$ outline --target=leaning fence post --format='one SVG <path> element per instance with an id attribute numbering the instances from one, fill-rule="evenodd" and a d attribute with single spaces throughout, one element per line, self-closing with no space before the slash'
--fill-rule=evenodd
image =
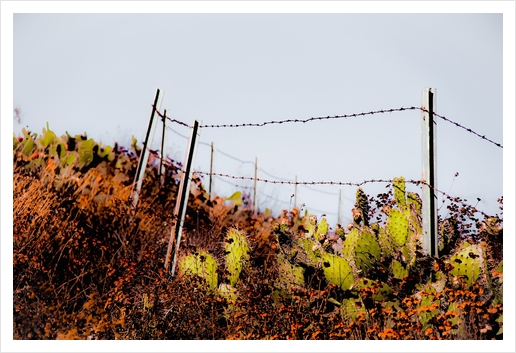
<path id="1" fill-rule="evenodd" d="M 184 169 L 181 175 L 180 183 L 173 217 L 174 223 L 172 227 L 165 262 L 165 270 L 167 270 L 169 262 L 172 245 L 175 235 L 176 239 L 173 263 L 171 271 L 171 275 L 174 276 L 177 263 L 177 258 L 181 239 L 182 229 L 185 217 L 192 176 L 192 167 L 195 160 L 197 145 L 200 132 L 199 127 L 201 123 L 195 120 L 191 133 L 185 158 Z"/>
<path id="2" fill-rule="evenodd" d="M 165 109 L 163 114 L 162 121 L 162 136 L 161 151 L 161 155 L 159 171 L 160 180 L 162 187 L 165 183 L 165 170 L 164 161 L 166 157 L 165 150 L 165 140 L 166 120 L 166 111 Z"/>
<path id="3" fill-rule="evenodd" d="M 423 233 L 422 242 L 423 252 L 427 255 L 434 256 L 438 256 L 437 206 L 437 196 L 435 190 L 437 186 L 436 161 L 436 123 L 434 119 L 434 113 L 436 109 L 436 88 L 425 88 L 422 92 L 422 123 L 421 127 L 422 135 L 422 178 L 425 182 L 422 186 L 422 227 Z"/>
<path id="4" fill-rule="evenodd" d="M 343 224 L 341 223 L 341 219 L 342 209 L 341 211 L 342 205 L 342 189 L 340 189 L 339 192 L 338 210 L 338 214 L 337 221 L 338 224 Z"/>
<path id="5" fill-rule="evenodd" d="M 157 91 L 153 106 L 148 128 L 145 140 L 143 144 L 133 184 L 133 188 L 131 192 L 131 198 L 133 198 L 133 207 L 136 207 L 138 200 L 142 184 L 144 174 L 148 160 L 149 156 L 148 149 L 149 144 L 152 142 L 154 134 L 156 118 L 155 117 L 161 106 L 164 91 L 157 89 Z"/>
<path id="6" fill-rule="evenodd" d="M 257 192 L 257 186 L 258 168 L 258 159 L 256 156 L 255 163 L 254 184 L 254 196 L 253 201 L 254 213 L 256 214 L 258 211 Z"/>
<path id="7" fill-rule="evenodd" d="M 298 177 L 296 174 L 295 178 L 295 182 L 294 195 L 294 208 L 297 208 L 297 204 L 298 190 Z"/>
<path id="8" fill-rule="evenodd" d="M 214 153 L 215 151 L 214 146 L 214 142 L 212 142 L 211 145 L 210 164 L 209 186 L 208 191 L 209 195 L 209 199 L 212 200 L 212 196 L 214 181 L 214 177 L 213 173 L 214 167 Z"/>

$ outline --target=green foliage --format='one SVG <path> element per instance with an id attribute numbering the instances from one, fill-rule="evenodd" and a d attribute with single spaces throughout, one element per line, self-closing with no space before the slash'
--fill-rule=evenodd
<path id="1" fill-rule="evenodd" d="M 409 272 L 399 261 L 395 260 L 393 260 L 391 264 L 392 269 L 392 273 L 395 278 L 402 279 L 408 277 Z"/>
<path id="2" fill-rule="evenodd" d="M 284 255 L 280 254 L 278 257 L 278 262 L 279 266 L 278 271 L 278 287 L 283 290 L 288 290 L 291 285 L 305 286 L 304 275 L 304 270 L 302 267 L 291 264 L 290 262 Z"/>
<path id="3" fill-rule="evenodd" d="M 439 312 L 440 301 L 436 299 L 434 301 L 434 295 L 426 293 L 422 293 L 425 295 L 421 300 L 420 304 L 418 306 L 419 320 L 423 326 L 423 331 L 429 326 L 429 321 L 433 318 L 437 316 Z"/>
<path id="4" fill-rule="evenodd" d="M 180 261 L 180 268 L 183 274 L 199 276 L 205 280 L 209 290 L 215 290 L 218 284 L 217 271 L 218 266 L 216 260 L 208 252 L 201 250 L 196 253 L 183 257 Z"/>
<path id="5" fill-rule="evenodd" d="M 246 208 L 245 196 L 240 193 L 207 201 L 203 188 L 192 194 L 187 211 L 184 255 L 179 262 L 179 275 L 171 279 L 163 268 L 163 234 L 169 233 L 170 209 L 178 189 L 171 184 L 162 189 L 148 172 L 138 210 L 131 209 L 125 202 L 135 166 L 134 152 L 124 153 L 79 135 L 58 137 L 46 127 L 41 136 L 25 131 L 23 137 L 13 139 L 15 173 L 14 183 L 13 271 L 16 287 L 13 293 L 15 337 L 26 339 L 85 338 L 116 339 L 424 339 L 503 339 L 503 305 L 499 297 L 503 288 L 503 262 L 490 251 L 490 246 L 468 237 L 459 249 L 437 259 L 418 255 L 421 205 L 418 195 L 406 191 L 403 178 L 396 178 L 382 211 L 385 215 L 369 226 L 367 218 L 369 206 L 364 190 L 357 191 L 356 207 L 361 220 L 347 228 L 337 227 L 334 234 L 325 219 L 292 211 L 274 219 L 270 210 L 260 215 Z M 57 193 L 42 182 L 46 180 L 61 182 L 63 186 Z M 194 236 L 208 234 L 201 244 L 189 242 Z M 456 234 L 463 235 L 459 223 Z"/>
<path id="6" fill-rule="evenodd" d="M 342 301 L 342 304 L 340 310 L 342 316 L 344 320 L 352 320 L 352 321 L 356 320 L 360 313 L 366 313 L 366 309 L 362 301 L 358 298 L 347 298 Z"/>
<path id="7" fill-rule="evenodd" d="M 231 285 L 235 286 L 241 273 L 242 269 L 249 259 L 249 248 L 247 240 L 245 234 L 234 229 L 233 229 L 228 232 L 226 239 L 225 251 L 226 255 L 226 267 L 229 273 L 229 278 Z"/>
<path id="8" fill-rule="evenodd" d="M 379 245 L 371 231 L 366 228 L 361 232 L 355 228 L 347 236 L 343 246 L 343 254 L 344 258 L 353 261 L 358 269 L 360 269 L 365 275 L 375 265 L 380 258 L 381 250 Z"/>
<path id="9" fill-rule="evenodd" d="M 392 296 L 393 292 L 392 288 L 388 285 L 384 283 L 379 280 L 375 280 L 363 277 L 363 278 L 359 279 L 356 285 L 356 289 L 360 290 L 367 289 L 370 291 L 366 291 L 372 293 L 371 298 L 376 301 L 386 302 Z"/>
<path id="10" fill-rule="evenodd" d="M 450 262 L 454 268 L 450 273 L 454 276 L 464 276 L 466 282 L 470 285 L 477 280 L 479 276 L 482 271 L 483 260 L 482 251 L 480 245 L 472 245 L 465 241 L 461 246 L 460 250 L 450 258 Z"/>
<path id="11" fill-rule="evenodd" d="M 387 231 L 393 238 L 396 242 L 397 245 L 402 246 L 406 243 L 408 235 L 408 226 L 409 224 L 406 212 L 400 211 L 396 209 L 392 209 L 389 214 L 388 219 L 387 227 Z"/>
<path id="12" fill-rule="evenodd" d="M 398 207 L 403 208 L 406 204 L 407 201 L 406 198 L 405 181 L 403 177 L 398 177 L 400 178 L 394 178 L 393 183 L 394 197 L 395 201 L 398 206 Z"/>
<path id="13" fill-rule="evenodd" d="M 343 290 L 347 290 L 352 286 L 354 282 L 353 271 L 351 267 L 348 262 L 344 259 L 335 255 L 324 253 L 322 257 L 323 270 L 325 277 L 329 283 L 334 284 L 338 286 Z"/>

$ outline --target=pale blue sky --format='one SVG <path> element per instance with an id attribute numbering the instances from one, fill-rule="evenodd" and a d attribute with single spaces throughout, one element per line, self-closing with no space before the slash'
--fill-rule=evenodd
<path id="1" fill-rule="evenodd" d="M 476 197 L 482 198 L 477 207 L 488 213 L 498 213 L 497 198 L 504 194 L 504 212 L 514 215 L 514 2 L 281 2 L 186 2 L 53 2 L 2 2 L 2 132 L 2 195 L 11 188 L 11 136 L 25 126 L 39 133 L 47 121 L 56 133 L 84 133 L 108 145 L 118 141 L 127 146 L 132 135 L 144 139 L 156 88 L 165 90 L 163 105 L 170 117 L 190 124 L 197 118 L 205 124 L 256 123 L 272 120 L 297 119 L 421 105 L 421 91 L 426 87 L 437 88 L 437 112 L 505 146 L 503 150 L 438 118 L 437 147 L 438 188 L 476 204 Z M 291 180 L 358 182 L 368 179 L 390 179 L 400 175 L 417 180 L 421 177 L 420 111 L 412 111 L 347 119 L 235 129 L 201 129 L 201 143 L 215 143 L 220 150 L 244 161 L 260 160 L 260 177 L 269 178 L 264 172 Z M 514 337 L 500 342 L 475 342 L 474 346 L 458 342 L 428 342 L 425 346 L 383 342 L 345 342 L 354 351 L 404 351 L 433 350 L 476 351 L 497 350 L 514 351 Z M 356 187 L 319 186 L 299 187 L 298 202 L 326 213 L 332 227 L 335 223 L 339 188 L 344 191 L 343 224 L 348 223 Z M 87 347 L 83 341 L 79 346 L 10 341 L 13 334 L 6 331 L 12 323 L 10 317 L 2 315 L 2 350 L 73 351 Z M 288 208 L 293 187 L 259 183 L 260 207 Z M 267 341 L 233 346 L 225 342 L 209 342 L 209 346 L 193 344 L 179 346 L 184 350 L 233 351 L 268 351 L 271 347 Z M 216 157 L 215 172 L 252 176 L 253 164 L 242 164 L 220 153 Z M 169 131 L 167 154 L 182 162 L 187 140 Z M 148 342 L 102 342 L 102 347 L 114 351 L 136 351 L 150 348 Z M 320 350 L 320 342 L 274 343 L 274 350 L 307 351 Z M 11 312 L 10 272 L 2 270 L 2 311 Z M 2 197 L 2 235 L 10 233 L 11 210 L 10 197 Z M 506 256 L 506 293 L 514 293 L 514 256 Z M 200 144 L 195 169 L 207 171 L 209 167 L 209 148 Z M 2 269 L 10 268 L 11 238 L 2 236 Z M 504 327 L 514 328 L 514 301 L 505 301 Z M 216 179 L 216 191 L 227 196 L 236 188 Z M 384 184 L 367 184 L 364 189 L 370 196 L 385 191 Z M 514 234 L 514 218 L 508 216 L 504 223 L 506 234 Z M 22 109 L 22 124 L 10 119 L 14 107 Z M 342 344 L 326 343 L 326 350 L 342 351 Z M 82 12 L 137 12 L 133 14 L 80 14 Z M 188 128 L 170 125 L 179 134 L 188 135 Z M 191 14 L 138 14 L 139 12 L 180 12 Z M 505 237 L 506 248 L 514 248 L 514 237 Z M 158 146 L 161 127 L 157 126 L 154 147 Z M 152 349 L 164 351 L 168 345 L 152 345 Z M 272 201 L 263 195 L 271 195 L 283 203 Z M 78 14 L 41 14 L 45 12 L 61 12 Z M 414 14 L 382 14 L 394 11 Z M 237 14 L 209 14 L 223 11 Z M 235 181 L 242 186 L 253 182 Z"/>
<path id="2" fill-rule="evenodd" d="M 156 88 L 166 91 L 162 105 L 171 117 L 191 124 L 194 119 L 202 120 L 205 125 L 305 118 L 421 105 L 421 90 L 425 87 L 437 88 L 437 112 L 502 144 L 502 14 L 15 14 L 14 19 L 14 105 L 22 110 L 22 124 L 13 123 L 15 132 L 26 126 L 39 132 L 47 121 L 57 134 L 86 132 L 107 145 L 117 141 L 128 145 L 132 134 L 142 141 L 145 135 Z M 420 111 L 411 111 L 341 120 L 267 126 L 261 128 L 201 129 L 201 141 L 216 144 L 217 148 L 242 160 L 253 161 L 256 156 L 263 171 L 288 180 L 315 181 L 359 182 L 368 179 L 389 179 L 401 175 L 411 179 L 420 179 L 421 170 L 420 129 Z M 478 208 L 489 213 L 497 213 L 497 198 L 502 195 L 502 149 L 439 119 L 437 133 L 438 188 L 453 195 L 465 197 L 475 205 L 477 197 L 481 198 Z M 339 187 L 344 191 L 343 223 L 348 223 L 355 187 L 319 186 L 310 188 L 299 186 L 298 201 L 317 214 L 326 213 L 332 225 L 337 219 Z M 259 183 L 259 207 L 288 208 L 294 187 Z M 240 164 L 218 153 L 215 166 L 216 172 L 235 175 L 253 176 L 253 164 Z M 187 141 L 168 130 L 168 155 L 183 161 Z M 250 187 L 252 181 L 216 180 L 215 191 L 227 196 L 235 190 L 231 183 Z M 209 171 L 209 148 L 200 145 L 195 166 L 197 170 Z M 363 189 L 372 196 L 385 189 L 384 184 L 369 184 Z M 174 131 L 188 136 L 188 129 L 173 124 Z M 158 125 L 153 146 L 158 148 L 161 129 Z M 260 177 L 271 178 L 262 172 Z"/>

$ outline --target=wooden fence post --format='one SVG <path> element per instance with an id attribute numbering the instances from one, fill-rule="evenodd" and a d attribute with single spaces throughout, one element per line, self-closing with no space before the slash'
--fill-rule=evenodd
<path id="1" fill-rule="evenodd" d="M 296 174 L 295 178 L 295 182 L 294 199 L 294 208 L 297 208 L 298 189 L 298 177 Z"/>
<path id="2" fill-rule="evenodd" d="M 155 117 L 161 106 L 162 98 L 163 100 L 164 91 L 157 89 L 157 91 L 153 106 L 148 128 L 145 140 L 143 144 L 133 184 L 133 188 L 131 192 L 131 198 L 133 198 L 133 207 L 136 207 L 138 200 L 142 184 L 144 174 L 148 160 L 149 156 L 148 147 L 153 139 L 156 121 Z"/>
<path id="3" fill-rule="evenodd" d="M 426 255 L 433 256 L 438 256 L 438 240 L 437 217 L 437 196 L 435 190 L 437 186 L 436 159 L 436 123 L 434 119 L 434 113 L 436 109 L 436 88 L 425 88 L 422 92 L 422 107 L 425 109 L 422 112 L 422 123 L 421 127 L 422 135 L 422 178 L 425 182 L 422 187 L 422 226 L 423 234 L 422 243 L 423 251 Z"/>
<path id="4" fill-rule="evenodd" d="M 253 201 L 254 213 L 256 214 L 258 211 L 257 192 L 257 186 L 258 168 L 258 159 L 256 156 L 255 163 L 254 184 L 254 196 Z"/>
<path id="5" fill-rule="evenodd" d="M 342 199 L 342 189 L 340 189 L 339 192 L 338 210 L 338 212 L 337 223 L 342 225 L 341 221 L 341 217 Z"/>
<path id="6" fill-rule="evenodd" d="M 212 200 L 212 196 L 214 181 L 214 177 L 213 173 L 214 167 L 214 153 L 215 151 L 214 146 L 214 142 L 212 142 L 211 145 L 210 165 L 210 169 L 209 186 L 208 191 L 210 196 L 209 197 L 210 200 Z"/>
<path id="7" fill-rule="evenodd" d="M 162 132 L 161 155 L 159 171 L 160 181 L 162 186 L 164 185 L 165 181 L 165 170 L 164 161 L 166 157 L 165 148 L 165 140 L 166 120 L 166 110 L 164 110 L 162 121 Z"/>
<path id="8" fill-rule="evenodd" d="M 168 269 L 169 262 L 172 245 L 174 238 L 174 234 L 176 237 L 175 248 L 171 275 L 174 276 L 177 263 L 178 254 L 186 211 L 192 176 L 192 169 L 195 159 L 200 130 L 199 131 L 200 122 L 195 120 L 194 123 L 189 141 L 188 149 L 185 157 L 184 170 L 182 170 L 181 178 L 173 217 L 174 221 L 171 231 L 165 262 L 165 270 Z"/>

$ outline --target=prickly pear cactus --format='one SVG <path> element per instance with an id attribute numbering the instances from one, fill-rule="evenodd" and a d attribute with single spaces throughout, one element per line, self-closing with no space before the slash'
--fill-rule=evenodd
<path id="1" fill-rule="evenodd" d="M 319 223 L 318 223 L 315 236 L 316 238 L 319 242 L 323 242 L 327 235 L 328 231 L 328 224 L 326 219 L 324 218 L 323 217 Z"/>
<path id="2" fill-rule="evenodd" d="M 358 188 L 356 194 L 356 199 L 354 212 L 353 217 L 355 222 L 359 225 L 362 220 L 365 227 L 369 225 L 368 212 L 369 214 L 369 207 L 368 198 L 364 191 L 360 188 Z"/>
<path id="3" fill-rule="evenodd" d="M 235 229 L 233 229 L 228 232 L 225 243 L 226 263 L 226 267 L 229 273 L 229 280 L 231 285 L 235 286 L 237 282 L 243 267 L 249 259 L 249 246 L 246 238 L 244 234 L 240 232 Z"/>
<path id="4" fill-rule="evenodd" d="M 429 326 L 429 322 L 432 318 L 438 316 L 439 312 L 440 301 L 438 299 L 434 300 L 434 295 L 423 291 L 423 296 L 418 306 L 419 320 L 422 325 L 424 330 Z"/>
<path id="5" fill-rule="evenodd" d="M 326 280 L 330 283 L 338 286 L 344 290 L 350 289 L 354 282 L 353 271 L 348 261 L 343 258 L 337 256 L 332 254 L 324 253 L 322 257 L 322 266 Z"/>
<path id="6" fill-rule="evenodd" d="M 343 257 L 354 262 L 355 266 L 365 274 L 369 271 L 380 258 L 381 253 L 381 249 L 372 232 L 369 228 L 365 228 L 362 232 L 355 228 L 347 236 L 343 246 Z"/>
<path id="7" fill-rule="evenodd" d="M 402 246 L 406 243 L 408 235 L 408 226 L 409 224 L 407 216 L 405 212 L 396 209 L 392 209 L 388 215 L 387 230 L 390 235 L 391 235 L 396 242 L 397 245 Z"/>
<path id="8" fill-rule="evenodd" d="M 189 255 L 184 257 L 180 260 L 179 266 L 182 273 L 186 275 L 192 275 L 198 276 L 202 278 L 206 281 L 207 286 L 209 290 L 216 290 L 218 282 L 217 270 L 218 266 L 216 261 L 210 254 L 202 250 L 200 250 L 194 254 Z"/>
<path id="9" fill-rule="evenodd" d="M 395 278 L 402 279 L 408 277 L 409 272 L 399 261 L 395 260 L 393 260 L 391 264 L 392 274 L 393 274 Z"/>
<path id="10" fill-rule="evenodd" d="M 477 280 L 483 268 L 483 254 L 481 246 L 477 244 L 472 245 L 465 241 L 462 245 L 460 250 L 454 255 L 450 257 L 450 264 L 455 267 L 449 272 L 454 276 L 465 276 L 465 280 L 470 286 Z"/>
<path id="11" fill-rule="evenodd" d="M 278 257 L 278 262 L 279 266 L 278 270 L 277 287 L 283 290 L 287 290 L 293 285 L 303 286 L 305 284 L 304 277 L 304 270 L 302 267 L 291 264 L 284 254 L 279 254 Z"/>
<path id="12" fill-rule="evenodd" d="M 361 299 L 359 298 L 347 298 L 342 301 L 340 312 L 344 320 L 350 320 L 354 321 L 361 313 L 366 314 L 366 309 Z"/>
<path id="13" fill-rule="evenodd" d="M 394 198 L 398 207 L 403 208 L 406 204 L 407 202 L 405 184 L 405 180 L 402 176 L 398 178 L 394 178 L 393 183 Z"/>
<path id="14" fill-rule="evenodd" d="M 360 290 L 368 288 L 375 288 L 372 292 L 372 299 L 378 301 L 387 301 L 393 293 L 392 288 L 388 285 L 378 280 L 374 280 L 367 278 L 361 278 L 356 285 L 356 289 Z"/>

